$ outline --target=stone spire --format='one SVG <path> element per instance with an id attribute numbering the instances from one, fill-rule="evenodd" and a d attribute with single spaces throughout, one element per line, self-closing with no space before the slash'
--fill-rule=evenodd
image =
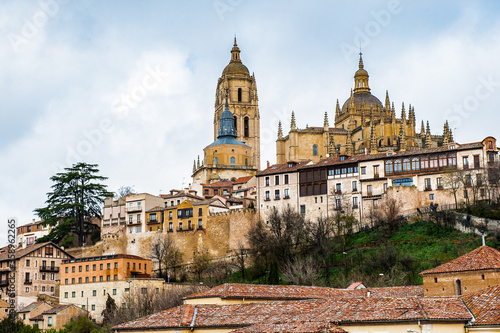
<path id="1" fill-rule="evenodd" d="M 389 97 L 388 90 L 386 90 L 385 106 L 384 110 L 385 108 L 385 112 L 388 116 L 390 114 L 391 108 L 390 101 Z"/>
<path id="2" fill-rule="evenodd" d="M 359 61 L 359 67 L 354 76 L 355 84 L 354 93 L 366 92 L 370 92 L 369 83 L 368 85 L 369 77 L 369 76 L 367 72 L 364 68 L 363 60 L 362 58 L 362 54 L 360 51 L 359 56 L 360 56 Z"/>
<path id="3" fill-rule="evenodd" d="M 291 123 L 290 130 L 296 130 L 296 123 L 294 113 L 294 111 L 292 111 L 291 119 Z"/>
<path id="4" fill-rule="evenodd" d="M 196 160 L 194 160 L 193 163 L 193 169 L 192 173 L 194 174 L 196 171 Z"/>
<path id="5" fill-rule="evenodd" d="M 447 119 L 446 121 L 446 125 L 448 129 L 448 140 L 450 143 L 454 142 L 453 135 L 451 128 L 450 128 Z"/>
<path id="6" fill-rule="evenodd" d="M 421 135 L 425 135 L 425 131 L 424 122 L 422 119 L 421 123 L 421 127 L 420 132 Z"/>
<path id="7" fill-rule="evenodd" d="M 335 114 L 336 116 L 335 115 L 336 119 L 340 116 L 340 111 L 339 102 L 337 98 L 336 105 L 336 110 Z"/>
<path id="8" fill-rule="evenodd" d="M 392 117 L 391 121 L 394 123 L 396 121 L 395 110 L 394 102 L 392 102 L 391 115 L 391 119 Z"/>
<path id="9" fill-rule="evenodd" d="M 329 126 L 328 115 L 326 111 L 325 113 L 324 118 L 324 128 L 327 132 L 329 128 Z"/>
<path id="10" fill-rule="evenodd" d="M 237 62 L 241 63 L 240 52 L 240 50 L 238 46 L 237 45 L 236 36 L 234 39 L 234 43 L 233 47 L 231 51 L 231 62 Z"/>
<path id="11" fill-rule="evenodd" d="M 333 157 L 336 153 L 335 146 L 334 138 L 333 135 L 329 137 L 329 141 L 328 150 L 329 157 Z"/>
<path id="12" fill-rule="evenodd" d="M 400 151 L 406 151 L 406 147 L 407 147 L 405 131 L 405 126 L 404 122 L 401 122 L 400 127 L 399 137 L 400 141 Z"/>
<path id="13" fill-rule="evenodd" d="M 430 130 L 429 121 L 427 121 L 425 137 L 425 148 L 430 148 L 432 145 L 432 141 L 431 134 Z"/>
<path id="14" fill-rule="evenodd" d="M 401 117 L 401 121 L 404 122 L 406 121 L 406 113 L 404 103 L 403 101 L 402 103 Z"/>
<path id="15" fill-rule="evenodd" d="M 349 155 L 353 155 L 353 147 L 351 133 L 351 124 L 349 119 L 348 125 L 348 129 L 346 146 L 346 154 Z"/>
<path id="16" fill-rule="evenodd" d="M 281 121 L 279 121 L 278 128 L 278 139 L 282 139 L 283 138 L 282 127 Z"/>
<path id="17" fill-rule="evenodd" d="M 350 103 L 349 110 L 351 114 L 355 113 L 355 110 L 354 95 L 352 88 L 351 90 Z"/>
<path id="18" fill-rule="evenodd" d="M 198 154 L 197 163 L 197 168 L 201 167 L 200 166 L 200 157 Z"/>

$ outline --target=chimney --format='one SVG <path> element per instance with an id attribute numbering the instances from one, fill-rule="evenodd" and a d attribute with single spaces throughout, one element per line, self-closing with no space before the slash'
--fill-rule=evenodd
<path id="1" fill-rule="evenodd" d="M 270 163 L 271 162 L 267 161 L 267 169 L 271 168 L 270 167 Z"/>
<path id="2" fill-rule="evenodd" d="M 484 231 L 481 236 L 482 238 L 482 246 L 483 246 L 487 245 L 485 243 L 485 236 Z"/>

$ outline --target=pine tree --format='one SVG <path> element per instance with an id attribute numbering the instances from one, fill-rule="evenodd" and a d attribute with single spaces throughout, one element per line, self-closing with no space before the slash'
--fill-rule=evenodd
<path id="1" fill-rule="evenodd" d="M 51 186 L 52 192 L 47 193 L 48 198 L 46 202 L 47 206 L 34 211 L 42 220 L 43 225 L 49 225 L 54 227 L 48 235 L 37 239 L 38 242 L 52 241 L 58 243 L 62 241 L 65 237 L 74 234 L 78 237 L 78 242 L 79 246 L 83 246 L 85 234 L 92 233 L 98 226 L 90 222 L 92 218 L 101 218 L 101 207 L 104 201 L 105 197 L 113 196 L 113 193 L 107 191 L 107 186 L 99 183 L 108 178 L 97 175 L 99 171 L 96 164 L 88 164 L 80 162 L 51 177 L 51 180 L 55 183 Z"/>

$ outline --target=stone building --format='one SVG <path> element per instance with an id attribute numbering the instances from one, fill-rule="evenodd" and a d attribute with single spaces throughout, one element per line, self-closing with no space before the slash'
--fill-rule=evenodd
<path id="1" fill-rule="evenodd" d="M 419 274 L 423 277 L 424 294 L 426 297 L 447 296 L 459 296 L 477 292 L 500 284 L 500 251 L 484 245 L 474 250 L 453 260 L 429 270 L 424 271 Z"/>
<path id="2" fill-rule="evenodd" d="M 193 176 L 192 188 L 202 194 L 202 185 L 222 180 L 229 180 L 234 181 L 238 178 L 255 175 L 260 166 L 260 120 L 257 91 L 254 75 L 250 75 L 248 69 L 241 61 L 240 52 L 235 39 L 230 62 L 224 69 L 221 77 L 218 81 L 215 100 L 214 129 L 214 142 L 204 148 L 204 154 L 201 163 L 199 158 L 193 162 Z"/>
<path id="3" fill-rule="evenodd" d="M 23 307 L 37 300 L 40 294 L 54 295 L 57 283 L 60 279 L 60 266 L 63 260 L 70 259 L 74 257 L 52 242 L 47 242 L 29 246 L 25 248 L 19 248 L 15 250 L 15 260 L 14 267 L 12 261 L 9 257 L 9 252 L 4 252 L 0 254 L 0 282 L 1 298 L 7 300 L 9 284 L 8 279 L 11 274 L 15 276 L 15 280 L 16 306 Z"/>
<path id="4" fill-rule="evenodd" d="M 384 104 L 375 96 L 371 94 L 368 72 L 364 68 L 363 60 L 360 53 L 359 67 L 354 76 L 354 89 L 351 89 L 350 96 L 341 107 L 337 99 L 335 115 L 335 127 L 330 127 L 327 112 L 324 116 L 324 122 L 322 127 L 307 126 L 303 130 L 297 127 L 295 116 L 292 111 L 290 130 L 288 135 L 284 136 L 280 121 L 278 128 L 278 137 L 276 141 L 276 152 L 277 164 L 293 161 L 311 160 L 315 162 L 325 158 L 337 156 L 341 154 L 350 155 L 396 151 L 401 151 L 442 146 L 453 142 L 452 132 L 447 122 L 445 122 L 442 135 L 432 135 L 428 121 L 425 126 L 423 119 L 418 132 L 415 110 L 410 104 L 407 108 L 402 102 L 401 111 L 397 113 L 393 102 L 391 102 L 387 90 Z"/>
<path id="5" fill-rule="evenodd" d="M 498 193 L 498 183 L 490 182 L 489 173 L 499 167 L 498 150 L 495 137 L 486 137 L 483 141 L 464 144 L 450 143 L 444 146 L 383 153 L 359 155 L 341 155 L 324 159 L 316 163 L 304 161 L 299 167 L 289 168 L 298 162 L 291 162 L 273 165 L 257 174 L 258 184 L 257 205 L 261 218 L 266 219 L 272 207 L 289 206 L 313 220 L 322 216 L 327 218 L 339 213 L 353 215 L 360 223 L 358 227 L 371 223 L 371 218 L 377 209 L 382 208 L 387 198 L 393 198 L 400 203 L 401 213 L 405 215 L 415 214 L 420 207 L 427 207 L 431 204 L 441 206 L 455 204 L 455 196 L 458 203 L 489 198 Z M 298 183 L 284 184 L 281 173 L 289 174 L 288 179 L 297 179 Z"/>

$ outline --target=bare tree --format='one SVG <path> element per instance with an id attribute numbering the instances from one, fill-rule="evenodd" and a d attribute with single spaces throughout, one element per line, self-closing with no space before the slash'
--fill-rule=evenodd
<path id="1" fill-rule="evenodd" d="M 212 258 L 208 251 L 202 251 L 201 253 L 197 253 L 194 258 L 193 261 L 193 265 L 192 267 L 194 272 L 198 277 L 198 281 L 201 281 L 202 278 L 204 273 L 210 268 Z"/>
<path id="2" fill-rule="evenodd" d="M 404 220 L 401 214 L 401 203 L 396 198 L 392 197 L 386 197 L 383 201 L 381 205 L 373 210 L 372 213 L 378 227 L 380 227 L 382 232 L 387 236 L 391 234 L 399 227 L 403 224 Z"/>
<path id="3" fill-rule="evenodd" d="M 235 256 L 233 260 L 232 265 L 238 268 L 238 269 L 241 273 L 242 279 L 245 283 L 246 281 L 245 271 L 247 256 L 248 258 L 249 249 L 245 248 L 245 247 L 242 242 L 239 242 L 237 248 L 233 251 L 235 252 Z"/>
<path id="4" fill-rule="evenodd" d="M 319 280 L 318 269 L 317 265 L 314 261 L 312 257 L 307 257 L 305 258 L 298 258 L 295 262 L 286 264 L 283 269 L 283 273 L 289 283 L 296 285 L 315 285 L 315 282 Z"/>
<path id="5" fill-rule="evenodd" d="M 115 199 L 119 199 L 129 194 L 134 194 L 136 193 L 132 186 L 120 186 L 116 192 L 115 193 Z"/>
<path id="6" fill-rule="evenodd" d="M 444 188 L 453 195 L 455 203 L 455 207 L 458 208 L 458 200 L 457 196 L 458 192 L 463 185 L 463 170 L 452 168 L 448 168 L 444 173 L 442 179 Z"/>
<path id="7" fill-rule="evenodd" d="M 159 269 L 159 278 L 163 278 L 162 264 L 165 263 L 165 259 L 170 255 L 177 250 L 174 239 L 169 236 L 171 235 L 158 234 L 154 239 L 151 244 L 150 253 L 152 259 L 158 261 Z"/>
<path id="8" fill-rule="evenodd" d="M 329 259 L 331 251 L 334 246 L 332 238 L 335 234 L 336 229 L 331 219 L 321 217 L 316 220 L 318 221 L 308 223 L 307 241 L 309 246 L 309 252 L 318 258 L 322 262 L 324 273 L 324 277 L 327 284 L 329 281 Z"/>

